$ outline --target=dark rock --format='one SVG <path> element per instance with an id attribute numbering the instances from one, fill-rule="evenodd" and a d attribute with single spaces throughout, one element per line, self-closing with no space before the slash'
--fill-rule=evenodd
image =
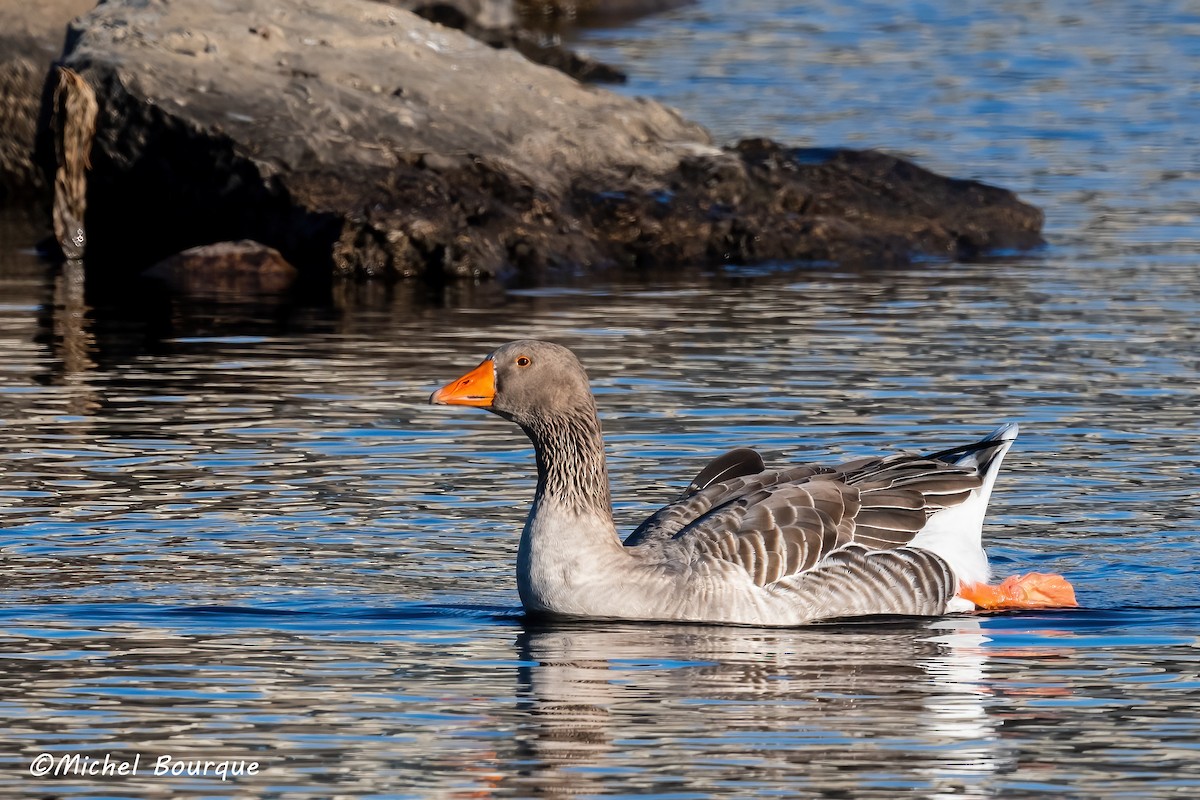
<path id="1" fill-rule="evenodd" d="M 42 177 L 34 167 L 31 157 L 34 141 L 41 89 L 44 82 L 45 68 L 15 53 L 30 49 L 31 42 L 18 42 L 6 37 L 0 40 L 0 132 L 0 187 L 0 200 L 9 194 L 23 194 L 44 187 Z"/>
<path id="2" fill-rule="evenodd" d="M 512 0 L 383 0 L 386 4 L 413 12 L 427 19 L 459 29 L 469 25 L 492 30 L 512 28 L 517 22 L 516 10 Z"/>
<path id="3" fill-rule="evenodd" d="M 1041 244 L 1042 212 L 1019 202 L 1011 192 L 974 181 L 948 179 L 883 153 L 833 149 L 789 149 L 768 140 L 745 140 L 719 157 L 686 157 L 667 179 L 661 191 L 597 195 L 589 191 L 575 194 L 591 226 L 619 243 L 631 265 L 646 267 L 678 263 L 749 263 L 778 260 L 821 262 L 883 267 L 908 264 L 914 254 L 951 259 L 977 258 L 999 250 L 1027 249 Z"/>
<path id="4" fill-rule="evenodd" d="M 557 35 L 540 33 L 515 26 L 501 29 L 493 28 L 483 28 L 452 16 L 439 15 L 425 17 L 432 21 L 463 31 L 469 35 L 496 48 L 512 48 L 533 62 L 554 68 L 582 82 L 605 83 L 624 83 L 627 77 L 621 70 L 577 53 L 563 46 Z"/>
<path id="5" fill-rule="evenodd" d="M 560 28 L 578 24 L 605 25 L 621 24 L 646 16 L 693 4 L 696 0 L 516 0 L 516 13 L 525 25 L 536 27 Z"/>
<path id="6" fill-rule="evenodd" d="M 432 22 L 461 31 L 495 48 L 510 48 L 519 52 L 531 61 L 555 68 L 582 82 L 623 83 L 627 77 L 620 70 L 577 53 L 563 46 L 558 36 L 534 31 L 519 26 L 512 3 L 498 0 L 383 0 L 389 4 L 408 10 Z"/>
<path id="7" fill-rule="evenodd" d="M 265 243 L 309 275 L 420 276 L 435 282 L 466 277 L 535 280 L 554 270 L 591 271 L 611 265 L 644 266 L 804 259 L 886 265 L 904 263 L 914 255 L 957 257 L 1037 244 L 1042 215 L 1002 189 L 946 179 L 886 155 L 845 151 L 795 151 L 767 141 L 749 141 L 725 151 L 713 147 L 705 131 L 661 105 L 596 89 L 398 9 L 356 0 L 310 0 L 302 6 L 261 0 L 216 0 L 203 4 L 141 0 L 109 0 L 81 21 L 69 41 L 63 64 L 79 72 L 99 97 L 87 197 L 88 258 L 100 270 L 145 265 L 192 245 L 247 237 Z"/>
<path id="8" fill-rule="evenodd" d="M 144 276 L 167 283 L 173 290 L 194 295 L 224 295 L 271 294 L 285 291 L 293 284 L 298 272 L 277 250 L 249 240 L 233 242 L 223 242 L 191 248 L 167 258 L 145 271 Z"/>

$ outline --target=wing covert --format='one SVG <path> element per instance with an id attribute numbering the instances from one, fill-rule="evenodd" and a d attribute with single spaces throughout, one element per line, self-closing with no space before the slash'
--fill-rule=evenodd
<path id="1" fill-rule="evenodd" d="M 962 503 L 982 483 L 978 470 L 915 454 L 902 454 L 881 458 L 858 459 L 833 468 L 811 464 L 725 479 L 686 494 L 655 513 L 626 539 L 625 546 L 657 545 L 686 557 L 707 556 L 740 565 L 758 585 L 765 586 L 812 571 L 831 555 L 852 545 L 867 552 L 895 550 L 910 543 L 934 512 Z M 716 480 L 728 466 L 730 474 L 753 460 L 734 451 L 713 461 L 698 477 Z"/>

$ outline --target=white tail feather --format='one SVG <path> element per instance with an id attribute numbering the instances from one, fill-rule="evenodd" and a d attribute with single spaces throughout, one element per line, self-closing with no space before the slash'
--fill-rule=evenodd
<path id="1" fill-rule="evenodd" d="M 982 527 L 992 489 L 1004 457 L 1020 432 L 1017 423 L 1005 423 L 982 441 L 997 442 L 997 446 L 971 452 L 956 459 L 955 463 L 965 467 L 976 467 L 983 471 L 983 483 L 966 501 L 955 507 L 936 512 L 911 542 L 910 546 L 933 552 L 942 557 L 951 567 L 959 581 L 966 584 L 987 582 L 992 574 L 982 542 Z"/>

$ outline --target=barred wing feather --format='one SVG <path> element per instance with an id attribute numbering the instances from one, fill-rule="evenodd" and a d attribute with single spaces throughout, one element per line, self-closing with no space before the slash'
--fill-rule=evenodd
<path id="1" fill-rule="evenodd" d="M 854 461 L 833 468 L 809 465 L 742 476 L 710 485 L 662 508 L 643 523 L 625 542 L 628 547 L 654 543 L 690 558 L 703 555 L 738 564 L 762 587 L 811 572 L 839 568 L 849 556 L 830 557 L 843 551 L 868 553 L 898 549 L 910 543 L 934 512 L 964 502 L 981 482 L 978 471 L 912 453 Z M 893 559 L 856 559 L 854 574 L 862 574 L 869 566 L 888 567 L 869 584 L 896 580 L 921 561 L 921 581 L 935 583 L 940 598 L 942 585 L 930 577 L 932 573 L 925 562 L 940 561 L 936 555 L 925 553 L 918 558 L 907 554 Z"/>

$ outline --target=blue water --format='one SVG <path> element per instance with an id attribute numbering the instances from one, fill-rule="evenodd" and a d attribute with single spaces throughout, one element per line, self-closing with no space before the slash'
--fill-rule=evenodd
<path id="1" fill-rule="evenodd" d="M 765 134 L 796 144 L 879 146 L 945 172 L 1011 186 L 1046 210 L 1049 246 L 1035 253 L 979 264 L 930 264 L 883 274 L 732 267 L 665 280 L 548 286 L 504 296 L 487 287 L 462 287 L 436 307 L 412 287 L 338 286 L 328 307 L 175 298 L 161 308 L 90 303 L 77 275 L 42 264 L 25 250 L 36 235 L 10 211 L 0 221 L 0 686 L 0 796 L 423 797 L 653 794 L 662 797 L 1176 797 L 1200 794 L 1200 643 L 1198 415 L 1197 140 L 1200 18 L 1188 4 L 1033 2 L 986 8 L 860 3 L 763 3 L 703 3 L 619 28 L 585 32 L 580 45 L 631 72 L 629 91 L 658 97 L 709 126 L 719 139 Z M 531 493 L 531 447 L 515 428 L 482 412 L 426 406 L 427 394 L 504 340 L 532 335 L 571 345 L 588 365 L 605 422 L 619 525 L 626 529 L 678 491 L 709 455 L 753 443 L 772 464 L 955 445 L 1016 419 L 1023 434 L 1006 461 L 985 531 L 997 572 L 1063 571 L 1076 583 L 1082 610 L 827 626 L 791 631 L 676 625 L 532 625 L 520 614 L 513 571 L 516 540 Z M 30 775 L 39 753 L 141 760 L 137 776 Z M 260 762 L 254 777 L 154 775 L 149 765 L 159 757 Z"/>

